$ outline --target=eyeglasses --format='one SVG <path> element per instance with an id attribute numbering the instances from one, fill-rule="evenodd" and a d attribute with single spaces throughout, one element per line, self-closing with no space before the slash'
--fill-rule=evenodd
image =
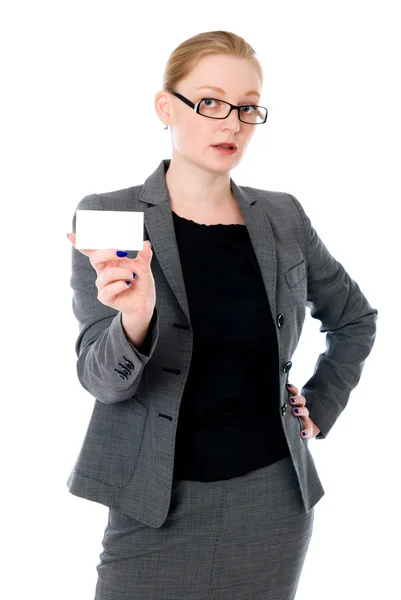
<path id="1" fill-rule="evenodd" d="M 236 106 L 228 102 L 212 98 L 202 98 L 196 105 L 180 94 L 173 91 L 171 93 L 193 109 L 196 113 L 208 118 L 219 119 L 224 119 L 228 117 L 232 110 L 237 109 L 239 120 L 245 123 L 255 125 L 265 123 L 268 115 L 268 111 L 267 108 L 260 106 L 251 104 L 247 105 Z"/>

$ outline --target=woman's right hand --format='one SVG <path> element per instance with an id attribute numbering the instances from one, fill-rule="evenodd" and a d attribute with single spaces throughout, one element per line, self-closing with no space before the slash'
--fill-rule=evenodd
<path id="1" fill-rule="evenodd" d="M 83 250 L 77 249 L 83 254 L 89 257 L 90 262 L 97 274 L 96 285 L 98 292 L 97 298 L 100 302 L 121 312 L 145 320 L 150 320 L 153 314 L 156 301 L 155 281 L 151 269 L 151 261 L 153 254 L 149 240 L 145 241 L 143 250 L 139 251 L 136 258 L 132 259 L 117 256 L 116 249 Z M 76 238 L 75 233 L 69 233 L 68 238 L 75 248 Z M 133 273 L 137 274 L 134 280 Z M 128 286 L 126 281 L 131 282 Z"/>

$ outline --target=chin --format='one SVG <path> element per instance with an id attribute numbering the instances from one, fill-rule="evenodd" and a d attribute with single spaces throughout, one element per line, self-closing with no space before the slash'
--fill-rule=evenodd
<path id="1" fill-rule="evenodd" d="M 240 162 L 240 157 L 236 155 L 228 156 L 230 155 L 224 157 L 224 160 L 216 160 L 212 161 L 212 170 L 219 172 L 226 172 L 231 170 L 237 166 Z"/>
<path id="2" fill-rule="evenodd" d="M 225 170 L 230 169 L 236 166 L 240 161 L 242 156 L 237 149 L 237 152 L 231 155 L 212 155 L 211 158 L 208 158 L 208 163 L 213 165 L 214 168 L 218 170 Z"/>

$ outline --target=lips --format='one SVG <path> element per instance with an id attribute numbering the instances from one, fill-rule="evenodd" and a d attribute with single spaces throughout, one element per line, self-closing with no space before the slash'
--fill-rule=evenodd
<path id="1" fill-rule="evenodd" d="M 228 149 L 233 149 L 233 150 L 237 149 L 237 145 L 234 143 L 221 143 L 219 144 L 215 144 L 211 146 L 216 147 L 220 147 Z"/>
<path id="2" fill-rule="evenodd" d="M 236 154 L 237 150 L 236 148 L 231 148 L 227 146 L 211 146 L 215 152 L 220 154 L 223 155 L 232 155 Z"/>

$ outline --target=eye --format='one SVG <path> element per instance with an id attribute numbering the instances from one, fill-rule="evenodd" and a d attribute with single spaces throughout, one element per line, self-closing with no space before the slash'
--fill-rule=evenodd
<path id="1" fill-rule="evenodd" d="M 215 99 L 211 98 L 205 98 L 200 102 L 202 103 L 207 107 L 211 107 L 211 103 L 216 102 L 214 103 L 219 104 L 219 101 Z"/>
<path id="2" fill-rule="evenodd" d="M 241 110 L 244 109 L 249 109 L 245 111 L 242 111 L 246 113 L 247 114 L 249 114 L 256 110 L 257 110 L 257 106 L 253 105 L 248 105 L 241 107 Z"/>

